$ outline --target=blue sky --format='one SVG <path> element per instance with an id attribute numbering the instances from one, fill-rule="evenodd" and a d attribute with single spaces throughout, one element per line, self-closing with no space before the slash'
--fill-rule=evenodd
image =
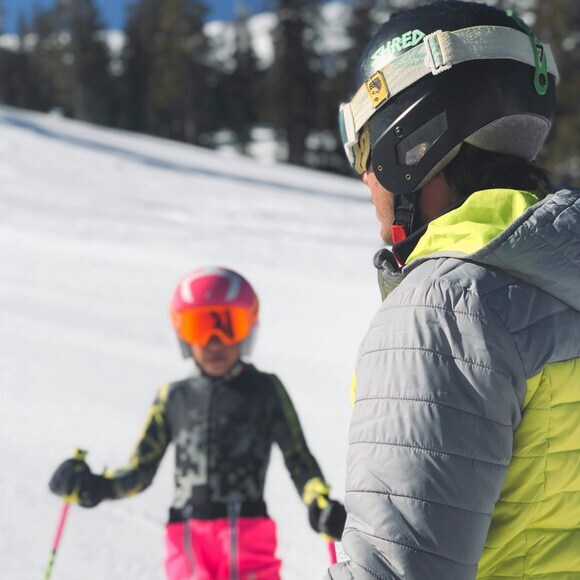
<path id="1" fill-rule="evenodd" d="M 266 8 L 272 4 L 271 0 L 205 0 L 210 10 L 209 19 L 231 19 L 237 7 L 243 4 L 255 13 Z M 17 25 L 19 14 L 30 15 L 34 5 L 48 6 L 53 4 L 53 0 L 5 0 L 6 10 L 6 31 L 12 33 L 17 31 Z M 125 6 L 133 0 L 95 0 L 108 27 L 113 28 L 123 28 Z"/>

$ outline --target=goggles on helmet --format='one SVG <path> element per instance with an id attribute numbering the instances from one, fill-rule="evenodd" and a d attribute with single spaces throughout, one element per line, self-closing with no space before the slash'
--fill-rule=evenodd
<path id="1" fill-rule="evenodd" d="M 368 123 L 366 123 L 361 131 L 356 130 L 351 108 L 349 103 L 342 103 L 339 109 L 339 127 L 340 133 L 347 159 L 354 171 L 361 175 L 367 170 L 370 159 L 370 133 Z"/>
<path id="2" fill-rule="evenodd" d="M 202 347 L 207 345 L 211 338 L 215 336 L 224 344 L 230 346 L 241 342 L 248 337 L 253 327 L 257 322 L 255 312 L 239 306 L 218 305 L 212 306 L 191 308 L 181 312 L 172 312 L 173 324 L 180 338 L 187 343 Z"/>
<path id="3" fill-rule="evenodd" d="M 369 121 L 374 114 L 391 99 L 425 76 L 443 73 L 459 63 L 476 60 L 501 59 L 510 59 L 527 64 L 535 69 L 534 86 L 538 92 L 545 91 L 548 73 L 559 79 L 556 64 L 549 46 L 541 45 L 531 30 L 522 24 L 520 30 L 499 26 L 477 26 L 454 31 L 436 31 L 423 37 L 419 44 L 405 52 L 399 57 L 381 67 L 366 81 L 359 88 L 351 101 L 340 105 L 339 112 L 339 129 L 346 156 L 353 169 L 360 175 L 367 170 L 370 159 L 370 144 Z"/>

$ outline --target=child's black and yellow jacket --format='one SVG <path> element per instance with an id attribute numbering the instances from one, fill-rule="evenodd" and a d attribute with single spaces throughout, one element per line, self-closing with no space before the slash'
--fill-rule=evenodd
<path id="1" fill-rule="evenodd" d="M 267 515 L 263 497 L 266 472 L 273 442 L 277 443 L 282 451 L 287 468 L 300 495 L 306 482 L 313 478 L 323 479 L 320 468 L 309 450 L 294 407 L 283 385 L 276 376 L 258 371 L 252 364 L 240 363 L 224 377 L 214 378 L 200 374 L 161 387 L 151 408 L 141 437 L 132 455 L 130 466 L 125 469 L 107 472 L 106 477 L 112 480 L 112 494 L 115 499 L 138 493 L 150 485 L 169 444 L 173 442 L 175 449 L 175 496 L 170 512 L 170 521 L 179 521 L 189 517 L 200 519 L 212 519 L 227 516 L 227 504 L 239 503 L 242 516 Z"/>

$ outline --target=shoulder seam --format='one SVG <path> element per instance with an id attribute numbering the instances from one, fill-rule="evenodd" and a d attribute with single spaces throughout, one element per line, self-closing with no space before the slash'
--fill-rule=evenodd
<path id="1" fill-rule="evenodd" d="M 371 494 L 382 495 L 410 500 L 420 503 L 443 507 L 484 516 L 491 516 L 490 512 L 486 512 L 468 509 L 461 507 L 425 499 L 418 498 L 402 494 L 393 493 L 377 490 L 346 490 L 346 494 L 352 493 L 353 494 Z"/>
<path id="2" fill-rule="evenodd" d="M 346 527 L 344 533 L 355 532 L 359 534 L 395 545 L 411 552 L 424 554 L 463 566 L 468 567 L 473 567 L 477 565 L 477 563 L 471 564 L 460 562 L 444 556 L 423 550 L 421 550 L 405 544 L 363 532 L 352 527 Z"/>
<path id="3" fill-rule="evenodd" d="M 373 397 L 366 397 L 360 398 L 355 401 L 355 405 L 364 401 L 389 400 L 400 402 L 416 403 L 420 404 L 431 405 L 444 408 L 454 412 L 467 414 L 468 415 L 473 416 L 501 427 L 508 428 L 513 430 L 513 425 L 500 422 L 495 420 L 451 405 L 436 401 L 425 399 L 389 396 L 380 397 L 377 396 Z"/>
<path id="4" fill-rule="evenodd" d="M 422 453 L 444 457 L 451 457 L 471 462 L 475 461 L 496 467 L 500 467 L 506 469 L 510 462 L 505 462 L 492 461 L 485 459 L 460 454 L 434 450 L 418 446 L 393 442 L 366 441 L 361 440 L 359 441 L 353 441 L 349 442 L 349 446 L 360 445 L 369 445 L 402 448 Z"/>
<path id="5" fill-rule="evenodd" d="M 394 347 L 375 349 L 364 352 L 360 358 L 361 359 L 369 355 L 383 352 L 394 351 L 403 351 L 407 352 L 414 351 L 421 352 L 438 356 L 449 359 L 455 360 L 472 366 L 477 367 L 504 375 L 509 379 L 510 383 L 512 383 L 509 373 L 486 365 L 478 362 L 460 358 L 448 353 L 445 353 L 429 349 L 417 347 L 399 346 L 401 347 Z"/>

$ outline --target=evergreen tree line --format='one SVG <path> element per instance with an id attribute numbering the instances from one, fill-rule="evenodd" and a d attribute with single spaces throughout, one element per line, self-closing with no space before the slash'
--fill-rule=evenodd
<path id="1" fill-rule="evenodd" d="M 58 109 L 67 117 L 211 147 L 215 145 L 217 131 L 229 130 L 239 151 L 247 152 L 252 142 L 252 127 L 263 126 L 272 128 L 279 146 L 279 158 L 291 163 L 339 172 L 349 172 L 336 131 L 337 103 L 353 92 L 352 79 L 357 57 L 379 23 L 396 10 L 419 4 L 425 0 L 350 0 L 347 23 L 340 31 L 339 48 L 328 49 L 329 28 L 322 18 L 323 0 L 269 0 L 269 7 L 277 16 L 271 35 L 274 59 L 265 66 L 259 61 L 252 44 L 249 13 L 241 8 L 231 27 L 232 36 L 208 37 L 206 23 L 208 5 L 202 0 L 135 0 L 127 8 L 122 49 L 112 52 L 95 0 L 56 0 L 52 7 L 37 6 L 29 19 L 20 21 L 18 39 L 11 48 L 0 48 L 0 102 L 12 106 L 43 111 Z M 559 93 L 559 118 L 542 160 L 557 181 L 580 181 L 580 109 L 576 103 L 580 88 L 580 4 L 574 0 L 552 0 L 535 4 L 536 30 L 552 45 L 563 79 Z M 517 0 L 498 0 L 502 8 L 513 7 Z M 0 1 L 0 20 L 4 12 Z"/>

